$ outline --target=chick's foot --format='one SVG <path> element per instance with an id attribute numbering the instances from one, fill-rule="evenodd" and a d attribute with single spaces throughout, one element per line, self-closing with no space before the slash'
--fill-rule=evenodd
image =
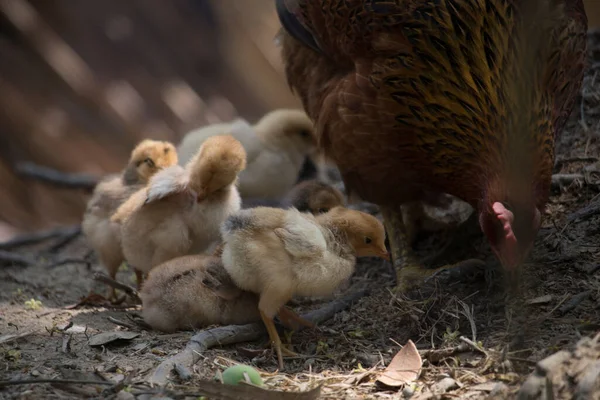
<path id="1" fill-rule="evenodd" d="M 485 266 L 484 261 L 473 259 L 466 260 L 455 264 L 441 266 L 434 269 L 427 269 L 416 257 L 410 244 L 410 236 L 403 219 L 400 207 L 394 208 L 386 208 L 382 207 L 382 212 L 384 219 L 384 223 L 389 240 L 393 263 L 396 270 L 397 284 L 394 292 L 404 293 L 413 288 L 420 285 L 429 278 L 444 270 L 468 268 Z"/>

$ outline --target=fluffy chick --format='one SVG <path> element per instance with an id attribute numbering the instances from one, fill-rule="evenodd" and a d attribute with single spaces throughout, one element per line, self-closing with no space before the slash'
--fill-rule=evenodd
<path id="1" fill-rule="evenodd" d="M 152 177 L 147 187 L 136 192 L 116 211 L 111 220 L 121 224 L 123 252 L 128 263 L 143 272 L 148 272 L 155 266 L 177 257 L 203 251 L 219 238 L 219 226 L 226 218 L 240 209 L 241 200 L 235 185 L 239 172 L 245 168 L 245 152 L 240 142 L 228 135 L 212 137 L 204 142 L 194 158 L 183 168 L 177 165 L 164 169 Z"/>
<path id="2" fill-rule="evenodd" d="M 282 307 L 295 295 L 315 297 L 331 294 L 340 284 L 350 278 L 355 269 L 356 257 L 373 256 L 389 259 L 385 244 L 385 233 L 383 225 L 374 216 L 337 206 L 327 213 L 316 216 L 293 209 L 287 210 L 263 207 L 240 211 L 223 222 L 221 232 L 224 243 L 222 258 L 224 266 L 236 285 L 242 289 L 259 294 L 259 308 L 261 316 L 276 350 L 280 369 L 283 368 L 281 342 L 273 324 L 273 317 L 282 311 Z M 297 318 L 299 323 L 310 324 Z"/>
<path id="3" fill-rule="evenodd" d="M 156 267 L 149 273 L 140 295 L 143 304 L 142 317 L 154 329 L 167 332 L 205 327 L 214 324 L 244 324 L 261 320 L 258 308 L 258 297 L 253 293 L 243 291 L 235 285 L 223 267 L 220 257 L 205 255 L 190 255 L 173 259 Z"/>
<path id="4" fill-rule="evenodd" d="M 144 140 L 137 145 L 132 152 L 127 166 L 121 174 L 108 176 L 99 182 L 87 204 L 82 223 L 82 230 L 91 248 L 97 253 L 101 263 L 113 280 L 118 269 L 124 260 L 121 244 L 120 227 L 115 223 L 110 221 L 110 217 L 125 200 L 138 190 L 144 187 L 152 176 L 162 168 L 177 164 L 177 155 L 174 145 L 168 142 L 149 140 Z M 111 288 L 108 294 L 109 300 L 115 297 L 115 289 Z"/>
<path id="5" fill-rule="evenodd" d="M 320 182 L 317 180 L 308 180 L 297 184 L 292 189 L 281 201 L 260 199 L 243 199 L 242 208 L 246 208 L 262 206 L 268 206 L 280 208 L 295 208 L 301 212 L 308 212 L 314 215 L 324 213 L 337 206 L 345 206 L 345 200 L 343 194 L 335 188 L 325 183 Z"/>
<path id="6" fill-rule="evenodd" d="M 312 122 L 303 111 L 290 109 L 280 109 L 268 113 L 253 126 L 249 125 L 246 121 L 239 119 L 230 124 L 222 124 L 207 126 L 191 132 L 186 135 L 178 147 L 181 166 L 193 156 L 204 141 L 209 137 L 222 134 L 231 134 L 243 144 L 247 154 L 247 169 L 241 173 L 238 187 L 242 198 L 254 198 L 277 199 L 282 198 L 293 186 L 296 182 L 306 157 L 314 150 L 316 143 Z"/>

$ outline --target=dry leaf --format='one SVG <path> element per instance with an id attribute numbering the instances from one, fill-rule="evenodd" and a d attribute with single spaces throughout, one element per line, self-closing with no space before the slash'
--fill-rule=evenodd
<path id="1" fill-rule="evenodd" d="M 422 364 L 422 360 L 420 355 L 413 342 L 410 339 L 405 346 L 396 354 L 390 363 L 377 380 L 378 382 L 391 387 L 397 387 L 406 384 L 412 383 L 418 377 Z"/>
<path id="2" fill-rule="evenodd" d="M 548 303 L 552 301 L 552 296 L 550 295 L 546 295 L 542 296 L 526 301 L 526 304 L 530 305 L 543 304 Z"/>
<path id="3" fill-rule="evenodd" d="M 88 343 L 91 346 L 99 346 L 103 345 L 119 340 L 130 340 L 136 338 L 141 334 L 137 333 L 128 331 L 114 331 L 112 332 L 108 332 L 100 333 L 89 338 Z"/>

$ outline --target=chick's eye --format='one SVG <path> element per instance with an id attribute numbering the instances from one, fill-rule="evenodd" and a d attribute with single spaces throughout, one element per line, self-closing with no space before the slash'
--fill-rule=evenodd
<path id="1" fill-rule="evenodd" d="M 369 237 L 365 237 L 365 244 L 370 244 L 372 241 L 373 240 Z"/>
<path id="2" fill-rule="evenodd" d="M 319 208 L 317 211 L 322 214 L 322 213 L 326 213 L 330 210 L 326 208 Z"/>
<path id="3" fill-rule="evenodd" d="M 148 158 L 147 158 L 143 161 L 146 163 L 151 167 L 154 167 L 155 165 L 154 161 L 152 159 Z"/>
<path id="4" fill-rule="evenodd" d="M 301 130 L 300 132 L 300 136 L 303 138 L 309 138 L 311 135 L 309 131 L 307 130 Z"/>

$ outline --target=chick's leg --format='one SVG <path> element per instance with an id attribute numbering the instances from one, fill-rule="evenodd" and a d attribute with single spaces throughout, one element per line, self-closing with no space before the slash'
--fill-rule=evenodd
<path id="1" fill-rule="evenodd" d="M 283 358 L 282 354 L 284 353 L 289 356 L 293 356 L 297 355 L 284 347 L 282 347 L 282 343 L 273 321 L 273 319 L 267 316 L 264 312 L 260 311 L 261 317 L 269 335 L 270 340 L 276 352 L 278 360 L 278 365 L 280 370 L 283 370 Z"/>
<path id="2" fill-rule="evenodd" d="M 310 321 L 304 319 L 297 314 L 291 309 L 285 306 L 279 310 L 278 316 L 282 323 L 288 328 L 292 329 L 296 329 L 300 326 L 304 326 L 310 328 L 316 328 L 316 325 Z"/>
<path id="3" fill-rule="evenodd" d="M 397 275 L 397 286 L 396 291 L 401 292 L 405 292 L 442 270 L 461 267 L 467 265 L 480 265 L 485 263 L 479 260 L 468 260 L 452 265 L 446 265 L 433 269 L 427 269 L 416 257 L 411 247 L 409 233 L 402 216 L 402 212 L 400 207 L 380 207 L 384 218 L 384 223 L 388 236 L 391 249 L 392 259 Z"/>
<path id="4" fill-rule="evenodd" d="M 137 286 L 137 290 L 139 291 L 141 290 L 144 278 L 144 273 L 141 271 L 137 269 L 134 269 L 136 277 Z"/>
<path id="5" fill-rule="evenodd" d="M 291 297 L 292 289 L 289 282 L 278 282 L 277 284 L 270 285 L 262 291 L 259 302 L 258 307 L 261 317 L 269 335 L 270 340 L 277 353 L 279 369 L 283 369 L 283 364 L 282 353 L 288 356 L 297 356 L 295 353 L 282 346 L 282 343 L 274 324 L 273 317 L 278 314 Z"/>

